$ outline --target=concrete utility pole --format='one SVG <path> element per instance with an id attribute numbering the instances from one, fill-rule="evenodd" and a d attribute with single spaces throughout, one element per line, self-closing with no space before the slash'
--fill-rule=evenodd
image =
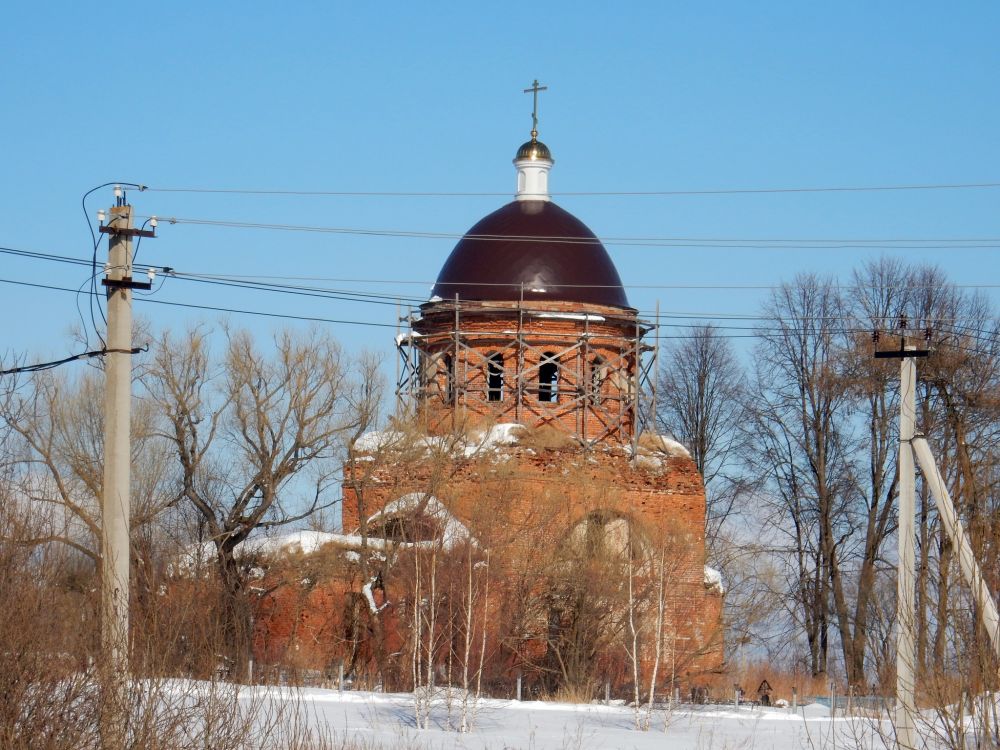
<path id="1" fill-rule="evenodd" d="M 901 360 L 900 386 L 900 439 L 898 460 L 899 480 L 897 592 L 897 609 L 896 702 L 894 718 L 896 745 L 899 750 L 917 750 L 915 683 L 915 631 L 916 617 L 915 594 L 915 479 L 914 458 L 911 445 L 915 430 L 916 402 L 916 372 L 915 357 L 926 357 L 928 352 L 906 344 L 904 335 L 897 351 L 875 351 L 875 358 L 897 358 Z M 901 329 L 905 328 L 905 321 L 901 321 Z"/>
<path id="2" fill-rule="evenodd" d="M 127 673 L 130 503 L 130 422 L 131 368 L 131 291 L 122 281 L 131 277 L 132 239 L 132 213 L 129 205 L 117 205 L 110 210 L 110 223 L 101 230 L 110 235 L 107 278 L 102 282 L 107 288 L 107 347 L 109 351 L 105 358 L 105 417 L 104 440 L 105 450 L 102 508 L 102 645 L 109 660 L 108 667 L 116 673 Z"/>
<path id="3" fill-rule="evenodd" d="M 901 358 L 900 413 L 897 613 L 896 707 L 894 719 L 897 749 L 902 750 L 917 750 L 919 739 L 916 728 L 915 674 L 916 668 L 914 649 L 916 619 L 915 596 L 915 477 L 914 458 L 919 463 L 924 481 L 935 499 L 940 519 L 949 538 L 957 550 L 962 573 L 976 600 L 979 618 L 990 639 L 995 653 L 1000 660 L 1000 614 L 973 553 L 969 538 L 958 516 L 925 437 L 915 430 L 916 357 L 926 357 L 929 352 L 906 344 L 904 339 L 898 351 L 877 351 L 876 358 Z"/>
<path id="4" fill-rule="evenodd" d="M 104 748 L 118 748 L 122 745 L 124 695 L 122 691 L 128 668 L 130 537 L 130 421 L 132 330 L 131 297 L 133 288 L 150 288 L 150 283 L 132 281 L 132 237 L 137 236 L 155 237 L 154 232 L 134 229 L 132 225 L 132 208 L 126 202 L 121 188 L 115 187 L 116 205 L 110 209 L 110 221 L 99 230 L 109 236 L 109 259 L 106 277 L 101 283 L 107 288 L 107 334 L 105 364 L 105 410 L 101 564 L 102 600 L 101 621 L 103 664 L 107 676 L 105 701 Z"/>
<path id="5" fill-rule="evenodd" d="M 901 354 L 899 478 L 898 565 L 897 592 L 897 646 L 896 733 L 897 747 L 901 750 L 916 750 L 915 651 L 914 647 L 916 615 L 915 600 L 915 470 L 911 444 L 915 425 L 915 394 L 916 382 L 915 347 L 907 346 Z"/>

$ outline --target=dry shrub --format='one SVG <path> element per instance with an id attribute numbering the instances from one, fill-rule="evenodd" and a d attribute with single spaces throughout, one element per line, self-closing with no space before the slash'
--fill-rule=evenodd
<path id="1" fill-rule="evenodd" d="M 31 550 L 8 543 L 0 543 L 0 613 L 0 714 L 0 748 L 31 748 L 86 747 L 86 722 L 77 721 L 81 713 L 86 714 L 95 701 L 92 681 L 79 675 L 87 675 L 94 656 L 96 611 L 89 593 L 69 590 L 60 585 L 72 562 L 48 549 Z"/>
<path id="2" fill-rule="evenodd" d="M 132 666 L 136 673 L 145 677 L 182 677 L 194 679 L 209 679 L 226 667 L 226 655 L 229 651 L 225 638 L 228 624 L 222 614 L 225 595 L 214 573 L 198 578 L 159 579 L 149 590 L 134 586 L 131 613 L 132 647 Z"/>
<path id="3" fill-rule="evenodd" d="M 99 645 L 99 582 L 90 560 L 57 544 L 29 545 L 22 540 L 35 537 L 0 487 L 0 612 L 0 746 L 5 750 L 102 750 L 110 745 L 101 731 L 109 716 L 117 716 L 122 735 L 121 750 L 258 750 L 327 750 L 371 747 L 367 744 L 335 738 L 294 690 L 276 700 L 267 691 L 216 680 L 196 681 L 177 675 L 204 674 L 220 664 L 216 588 L 209 580 L 191 580 L 171 597 L 155 580 L 134 584 L 132 675 L 114 675 L 103 667 Z M 109 684 L 122 686 L 121 692 L 108 689 Z M 121 698 L 113 705 L 111 695 Z"/>

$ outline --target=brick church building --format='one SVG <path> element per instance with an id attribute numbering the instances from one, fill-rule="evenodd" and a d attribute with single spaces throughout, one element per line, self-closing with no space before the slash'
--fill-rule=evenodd
<path id="1" fill-rule="evenodd" d="M 414 664 L 428 662 L 440 681 L 452 674 L 448 642 L 473 639 L 488 680 L 501 682 L 517 672 L 553 689 L 575 680 L 628 683 L 634 650 L 646 675 L 657 661 L 659 685 L 683 686 L 722 666 L 722 582 L 705 564 L 705 496 L 701 478 L 684 447 L 654 431 L 655 325 L 640 319 L 603 244 L 581 221 L 549 199 L 548 180 L 555 159 L 533 129 L 531 139 L 516 150 L 516 198 L 482 219 L 457 243 L 441 270 L 430 299 L 409 318 L 408 330 L 396 337 L 399 356 L 398 413 L 390 429 L 365 435 L 354 445 L 344 470 L 343 534 L 325 536 L 330 573 L 298 586 L 277 587 L 260 606 L 256 642 L 258 664 L 294 661 L 303 668 L 329 671 L 334 663 L 359 680 L 376 672 L 402 686 L 421 682 Z M 448 613 L 432 618 L 425 610 L 449 586 Z M 449 554 L 459 561 L 452 571 L 427 577 Z"/>

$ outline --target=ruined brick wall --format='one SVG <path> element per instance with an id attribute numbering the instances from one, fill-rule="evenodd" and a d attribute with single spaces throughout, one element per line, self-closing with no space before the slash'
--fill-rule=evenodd
<path id="1" fill-rule="evenodd" d="M 653 557 L 660 549 L 664 552 L 666 587 L 666 618 L 679 661 L 695 672 L 716 668 L 721 664 L 721 594 L 705 586 L 704 489 L 693 461 L 685 455 L 648 457 L 636 463 L 623 450 L 539 449 L 521 446 L 505 446 L 500 450 L 473 457 L 416 458 L 404 463 L 394 463 L 383 455 L 384 467 L 365 466 L 365 476 L 352 489 L 350 480 L 345 485 L 343 524 L 346 532 L 360 526 L 359 510 L 369 518 L 398 497 L 417 492 L 435 496 L 469 527 L 475 538 L 501 556 L 497 563 L 508 567 L 507 579 L 519 581 L 519 566 L 530 567 L 564 543 L 577 525 L 595 513 L 617 514 L 632 521 L 644 537 Z"/>
<path id="2" fill-rule="evenodd" d="M 673 669 L 681 685 L 722 665 L 721 593 L 704 584 L 704 492 L 693 462 L 683 454 L 636 462 L 621 450 L 546 449 L 516 445 L 472 456 L 381 455 L 376 466 L 364 460 L 365 475 L 345 493 L 344 526 L 349 533 L 359 525 L 359 511 L 370 517 L 396 499 L 411 492 L 433 494 L 467 526 L 483 552 L 489 549 L 491 586 L 488 639 L 495 663 L 490 673 L 510 678 L 515 661 L 511 652 L 495 645 L 510 640 L 509 624 L 519 588 L 532 596 L 544 596 L 538 575 L 585 519 L 596 514 L 633 521 L 652 560 L 662 552 L 665 586 L 664 648 L 660 666 L 660 685 L 665 685 Z M 295 674 L 336 676 L 340 662 L 360 680 L 376 680 L 369 604 L 361 595 L 359 569 L 347 553 L 324 549 L 321 553 L 285 560 L 271 567 L 258 588 L 273 589 L 258 605 L 255 653 L 261 670 L 278 664 Z M 374 592 L 385 624 L 390 668 L 406 682 L 409 616 L 404 614 L 412 595 L 412 563 L 405 551 L 394 556 L 382 573 L 384 589 Z M 630 671 L 620 648 L 600 656 L 602 674 L 619 686 L 629 683 Z M 545 621 L 536 623 L 535 637 L 522 642 L 519 652 L 538 664 L 546 649 L 537 634 L 545 629 Z M 639 587 L 656 577 L 657 569 L 636 572 Z M 642 659 L 648 670 L 653 656 L 646 650 Z M 352 486 L 350 463 L 346 487 Z"/>

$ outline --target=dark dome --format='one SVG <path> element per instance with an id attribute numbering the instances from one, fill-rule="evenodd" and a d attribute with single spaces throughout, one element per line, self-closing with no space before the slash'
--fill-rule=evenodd
<path id="1" fill-rule="evenodd" d="M 605 248 L 592 232 L 574 216 L 550 201 L 513 201 L 479 221 L 457 244 L 443 266 L 433 290 L 435 296 L 451 300 L 457 293 L 462 300 L 516 301 L 521 298 L 522 284 L 524 300 L 557 300 L 623 307 L 629 306 L 619 275 Z"/>

